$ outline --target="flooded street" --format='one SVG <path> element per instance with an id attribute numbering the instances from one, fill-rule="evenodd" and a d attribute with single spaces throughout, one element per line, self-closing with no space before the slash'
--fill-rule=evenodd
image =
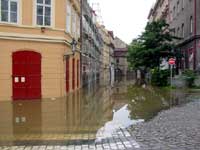
<path id="1" fill-rule="evenodd" d="M 95 86 L 91 87 L 87 90 L 80 90 L 63 98 L 41 99 L 43 100 L 29 101 L 1 102 L 0 105 L 0 143 L 2 146 L 15 145 L 80 145 L 86 145 L 104 142 L 109 139 L 113 139 L 113 137 L 120 138 L 121 140 L 120 134 L 127 138 L 128 142 L 132 141 L 132 146 L 138 147 L 137 143 L 130 139 L 131 134 L 127 128 L 141 122 L 147 122 L 157 115 L 160 111 L 165 110 L 177 105 L 183 104 L 190 100 L 191 93 L 175 90 L 171 91 L 167 89 L 160 89 L 152 87 L 142 87 L 134 86 L 132 82 L 120 82 L 115 84 L 114 88 L 109 87 L 103 87 Z"/>

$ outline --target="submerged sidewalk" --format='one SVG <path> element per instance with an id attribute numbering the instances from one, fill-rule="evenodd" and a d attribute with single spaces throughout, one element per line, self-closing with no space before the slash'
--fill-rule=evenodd
<path id="1" fill-rule="evenodd" d="M 188 104 L 170 109 L 162 112 L 157 116 L 155 118 L 148 122 L 132 127 L 132 132 L 133 138 L 137 140 L 136 141 L 140 143 L 139 145 L 141 146 L 141 150 L 150 150 L 148 149 L 155 150 L 199 150 L 200 148 L 200 100 L 196 100 L 196 101 L 188 103 Z"/>

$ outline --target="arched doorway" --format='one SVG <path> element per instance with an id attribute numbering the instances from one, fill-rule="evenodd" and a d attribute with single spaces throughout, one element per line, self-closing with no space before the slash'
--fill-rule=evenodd
<path id="1" fill-rule="evenodd" d="M 18 52 L 14 52 L 12 56 L 12 64 L 13 84 L 13 100 L 23 100 L 40 99 L 41 97 L 41 54 L 36 52 L 30 51 L 16 51 Z"/>

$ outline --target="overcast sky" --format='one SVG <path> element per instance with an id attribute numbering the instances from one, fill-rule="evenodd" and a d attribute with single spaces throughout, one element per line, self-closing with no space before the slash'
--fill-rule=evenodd
<path id="1" fill-rule="evenodd" d="M 115 36 L 117 36 L 127 43 L 128 45 L 132 40 L 132 39 L 137 37 L 143 31 L 146 24 L 149 11 L 155 1 L 155 0 L 104 0 L 89 0 L 91 4 L 92 3 L 98 2 L 100 5 L 101 10 L 101 14 L 103 18 L 104 24 L 105 25 L 107 29 L 115 31 L 114 32 Z"/>

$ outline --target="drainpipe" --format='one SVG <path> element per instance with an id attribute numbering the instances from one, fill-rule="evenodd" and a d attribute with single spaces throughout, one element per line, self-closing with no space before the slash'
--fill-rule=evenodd
<path id="1" fill-rule="evenodd" d="M 193 67 L 195 71 L 196 67 L 196 57 L 197 51 L 196 53 L 197 48 L 196 50 L 196 45 L 197 41 L 196 43 L 197 28 L 197 2 L 198 1 L 194 0 L 194 67 Z"/>
<path id="2" fill-rule="evenodd" d="M 81 10 L 80 15 L 80 87 L 82 88 L 83 85 L 81 84 L 83 84 L 82 79 L 83 79 L 82 76 L 82 46 L 83 42 L 82 44 L 83 40 L 83 24 L 82 20 L 83 14 L 83 0 L 80 0 L 80 9 L 81 7 L 80 12 Z"/>

